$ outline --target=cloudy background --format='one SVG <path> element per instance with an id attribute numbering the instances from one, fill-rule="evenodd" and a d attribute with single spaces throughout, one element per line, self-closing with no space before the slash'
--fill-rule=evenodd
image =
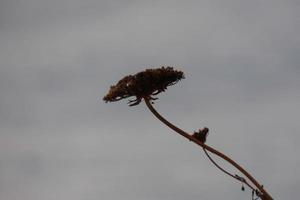
<path id="1" fill-rule="evenodd" d="M 134 107 L 127 107 L 126 101 L 106 104 L 101 100 L 111 85 L 124 76 L 151 67 L 170 65 L 185 72 L 187 78 L 160 95 L 160 99 L 154 105 L 164 116 L 185 130 L 191 132 L 207 125 L 211 131 L 207 143 L 229 155 L 243 165 L 263 184 L 275 199 L 299 199 L 300 171 L 299 143 L 300 117 L 300 2 L 295 0 L 211 1 L 194 1 L 68 0 L 0 0 L 0 200 L 103 200 L 230 199 L 250 199 L 250 191 L 242 192 L 240 184 L 221 173 L 208 161 L 198 147 L 178 136 L 153 117 L 144 104 Z M 219 161 L 232 170 L 229 166 Z"/>

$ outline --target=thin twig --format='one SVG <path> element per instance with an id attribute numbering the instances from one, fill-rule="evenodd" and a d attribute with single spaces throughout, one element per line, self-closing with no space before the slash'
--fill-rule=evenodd
<path id="1" fill-rule="evenodd" d="M 206 155 L 213 164 L 219 169 L 226 174 L 235 179 L 245 184 L 250 188 L 253 190 L 255 190 L 255 188 L 248 183 L 244 178 L 237 175 L 234 175 L 227 171 L 214 161 L 210 155 L 208 153 L 204 147 L 203 150 L 204 151 Z"/>

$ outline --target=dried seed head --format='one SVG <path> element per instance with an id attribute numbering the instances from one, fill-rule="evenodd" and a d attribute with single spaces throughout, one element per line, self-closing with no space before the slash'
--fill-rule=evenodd
<path id="1" fill-rule="evenodd" d="M 174 70 L 173 67 L 160 67 L 162 68 L 151 69 L 147 69 L 134 75 L 130 75 L 126 76 L 122 79 L 115 85 L 111 86 L 109 91 L 107 95 L 102 99 L 106 102 L 112 102 L 116 101 L 133 96 L 137 98 L 134 100 L 129 100 L 129 105 L 132 106 L 137 105 L 141 102 L 142 98 L 149 98 L 153 100 L 157 98 L 152 98 L 152 95 L 156 95 L 166 90 L 168 86 L 172 85 L 176 83 L 180 80 L 184 78 L 184 75 L 182 71 Z"/>

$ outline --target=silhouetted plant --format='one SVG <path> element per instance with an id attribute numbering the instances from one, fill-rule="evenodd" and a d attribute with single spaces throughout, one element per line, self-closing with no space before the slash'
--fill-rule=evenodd
<path id="1" fill-rule="evenodd" d="M 135 97 L 135 99 L 129 100 L 129 106 L 134 106 L 139 104 L 143 99 L 149 109 L 160 121 L 184 137 L 202 147 L 205 154 L 213 164 L 223 172 L 233 178 L 242 183 L 241 191 L 245 190 L 244 184 L 252 190 L 252 199 L 273 200 L 273 199 L 267 192 L 262 185 L 258 183 L 258 181 L 243 168 L 233 160 L 224 154 L 213 148 L 205 143 L 208 135 L 209 129 L 205 127 L 197 132 L 190 134 L 177 127 L 168 121 L 157 112 L 152 105 L 154 100 L 159 99 L 153 97 L 166 90 L 168 86 L 174 85 L 180 80 L 184 78 L 184 72 L 177 70 L 175 70 L 170 66 L 153 69 L 147 69 L 134 75 L 129 75 L 120 80 L 117 84 L 110 87 L 108 94 L 104 96 L 103 100 L 106 102 L 113 102 L 130 97 Z M 223 168 L 212 159 L 208 152 L 210 152 L 218 156 L 226 161 L 236 168 L 242 174 L 247 178 L 245 178 L 237 174 L 232 174 Z"/>
<path id="2" fill-rule="evenodd" d="M 147 69 L 134 75 L 130 75 L 126 76 L 122 79 L 115 85 L 111 87 L 107 95 L 102 99 L 107 102 L 119 101 L 119 100 L 133 96 L 137 98 L 134 100 L 129 100 L 129 105 L 132 106 L 138 105 L 144 97 L 150 98 L 152 100 L 158 99 L 151 96 L 156 95 L 166 90 L 168 86 L 172 85 L 176 83 L 180 80 L 184 78 L 183 72 L 174 70 L 172 67 L 164 67 L 156 69 Z"/>

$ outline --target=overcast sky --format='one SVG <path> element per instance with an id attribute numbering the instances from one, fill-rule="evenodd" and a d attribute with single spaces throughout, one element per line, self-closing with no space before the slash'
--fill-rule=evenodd
<path id="1" fill-rule="evenodd" d="M 192 132 L 206 126 L 211 128 L 207 143 L 230 156 L 247 169 L 260 181 L 275 199 L 299 199 L 300 171 L 299 142 L 300 116 L 300 1 L 258 0 L 247 1 L 227 0 L 184 1 L 76 0 L 0 0 L 0 200 L 131 200 L 232 199 L 238 200 L 251 198 L 249 189 L 242 193 L 240 184 L 220 172 L 211 164 L 198 147 L 175 134 L 152 116 L 143 103 L 135 107 L 128 107 L 126 101 L 105 104 L 102 100 L 110 86 L 126 75 L 136 73 L 147 68 L 169 65 L 185 72 L 186 78 L 160 95 L 154 106 L 167 118 L 188 132 Z M 224 166 L 235 173 L 231 167 L 220 161 Z"/>

